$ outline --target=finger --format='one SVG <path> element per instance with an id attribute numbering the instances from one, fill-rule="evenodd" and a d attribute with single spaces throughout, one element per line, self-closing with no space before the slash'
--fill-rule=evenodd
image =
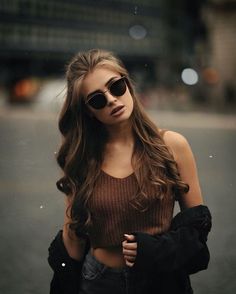
<path id="1" fill-rule="evenodd" d="M 126 260 L 126 265 L 129 267 L 131 267 L 135 264 L 132 262 L 130 262 Z"/>
<path id="2" fill-rule="evenodd" d="M 136 250 L 131 250 L 123 249 L 123 255 L 134 256 L 138 255 L 137 254 Z"/>
<path id="3" fill-rule="evenodd" d="M 137 243 L 136 240 L 130 241 L 132 240 L 125 240 L 121 243 L 130 244 Z"/>
<path id="4" fill-rule="evenodd" d="M 134 235 L 124 234 L 125 239 L 129 241 L 135 241 L 135 236 Z"/>
<path id="5" fill-rule="evenodd" d="M 129 243 L 126 241 L 122 242 L 123 249 L 124 248 L 129 250 L 133 250 L 137 249 L 137 242 Z"/>
<path id="6" fill-rule="evenodd" d="M 124 247 L 124 246 L 127 242 L 127 240 L 126 240 L 122 242 L 122 246 Z"/>
<path id="7" fill-rule="evenodd" d="M 134 262 L 136 260 L 136 256 L 132 256 L 124 255 L 124 259 L 130 261 L 130 262 Z"/>

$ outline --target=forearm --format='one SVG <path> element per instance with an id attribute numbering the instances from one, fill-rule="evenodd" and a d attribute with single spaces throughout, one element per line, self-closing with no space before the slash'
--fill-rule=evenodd
<path id="1" fill-rule="evenodd" d="M 70 257 L 78 261 L 82 260 L 84 253 L 86 244 L 86 240 L 82 238 L 78 238 L 78 236 L 76 236 L 75 232 L 68 228 L 68 225 L 64 224 L 63 229 L 62 237 L 64 245 Z"/>
<path id="2" fill-rule="evenodd" d="M 66 197 L 65 200 L 65 205 L 66 207 L 64 217 L 64 221 L 62 237 L 63 242 L 66 249 L 70 257 L 78 261 L 82 260 L 84 253 L 86 243 L 86 239 L 82 238 L 83 237 L 79 238 L 76 234 L 74 230 L 70 229 L 69 224 L 72 222 L 71 217 L 71 209 L 72 201 L 70 197 Z"/>

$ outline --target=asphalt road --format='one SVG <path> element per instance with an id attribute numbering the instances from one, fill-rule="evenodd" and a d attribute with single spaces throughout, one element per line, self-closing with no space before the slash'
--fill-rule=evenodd
<path id="1" fill-rule="evenodd" d="M 0 293 L 7 294 L 44 294 L 49 293 L 49 284 L 52 277 L 52 272 L 47 263 L 47 249 L 56 232 L 61 228 L 63 221 L 64 207 L 63 196 L 56 188 L 55 183 L 59 176 L 60 172 L 54 157 L 54 152 L 58 147 L 60 139 L 57 129 L 57 115 L 53 113 L 40 113 L 35 110 L 28 110 L 24 107 L 20 109 L 0 109 L 0 129 L 1 133 L 0 146 L 0 213 L 1 219 L 0 234 L 1 238 L 0 249 L 1 256 Z M 236 179 L 235 174 L 236 160 L 235 152 L 236 144 L 236 120 L 234 116 L 212 115 L 205 115 L 201 113 L 181 113 L 159 112 L 151 111 L 151 115 L 160 126 L 180 132 L 187 138 L 193 150 L 197 162 L 199 177 L 204 198 L 212 213 L 213 219 L 213 226 L 208 242 L 211 254 L 211 260 L 208 270 L 195 274 L 191 278 L 195 294 L 231 294 L 236 293 L 236 240 L 235 231 L 236 215 L 235 211 L 236 205 L 235 193 Z"/>

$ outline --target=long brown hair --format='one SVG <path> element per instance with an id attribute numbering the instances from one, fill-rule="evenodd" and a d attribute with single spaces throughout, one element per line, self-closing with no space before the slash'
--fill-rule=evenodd
<path id="1" fill-rule="evenodd" d="M 57 154 L 57 161 L 63 172 L 63 176 L 57 182 L 58 189 L 63 192 L 71 198 L 71 206 L 68 207 L 67 213 L 71 220 L 68 227 L 76 231 L 77 235 L 83 236 L 83 233 L 87 235 L 88 229 L 92 222 L 91 214 L 88 208 L 88 204 L 96 181 L 100 173 L 101 166 L 104 156 L 104 148 L 108 139 L 108 135 L 103 124 L 94 117 L 90 117 L 86 111 L 84 103 L 80 93 L 80 86 L 84 77 L 97 66 L 104 66 L 114 70 L 122 76 L 125 76 L 134 104 L 133 111 L 130 118 L 133 132 L 135 137 L 135 143 L 132 158 L 132 164 L 138 185 L 137 193 L 130 203 L 136 209 L 143 211 L 147 209 L 150 197 L 145 187 L 151 186 L 156 190 L 155 197 L 161 199 L 171 192 L 176 199 L 183 193 L 189 190 L 189 185 L 181 181 L 177 166 L 172 154 L 165 144 L 161 136 L 158 128 L 147 115 L 143 107 L 136 96 L 133 84 L 125 67 L 120 59 L 115 56 L 112 52 L 98 49 L 94 49 L 86 52 L 81 52 L 75 55 L 67 67 L 66 75 L 67 81 L 67 91 L 64 103 L 59 118 L 59 129 L 62 135 L 62 143 Z"/>

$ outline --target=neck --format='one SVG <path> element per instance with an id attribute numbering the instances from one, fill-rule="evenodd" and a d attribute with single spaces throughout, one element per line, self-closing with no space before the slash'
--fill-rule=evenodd
<path id="1" fill-rule="evenodd" d="M 130 120 L 128 120 L 115 125 L 112 125 L 106 126 L 108 133 L 108 144 L 114 144 L 119 143 L 128 145 L 129 144 L 133 143 L 134 139 L 134 135 L 132 129 L 132 127 L 129 121 Z"/>

